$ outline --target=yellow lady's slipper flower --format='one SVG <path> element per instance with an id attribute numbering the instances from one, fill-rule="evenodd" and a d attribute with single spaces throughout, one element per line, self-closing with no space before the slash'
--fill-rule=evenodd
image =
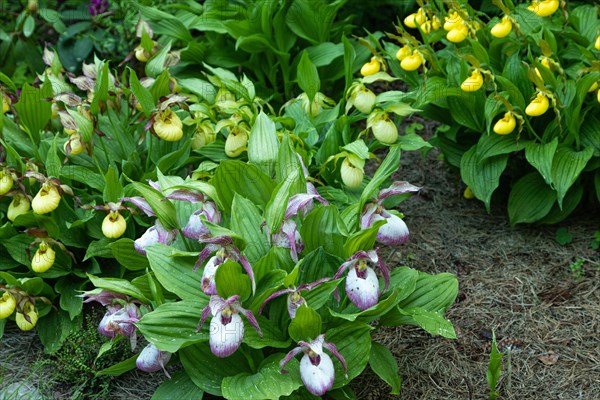
<path id="1" fill-rule="evenodd" d="M 530 116 L 540 116 L 544 114 L 548 110 L 549 106 L 549 101 L 546 95 L 540 92 L 538 92 L 535 99 L 532 100 L 526 108 L 525 113 Z"/>
<path id="2" fill-rule="evenodd" d="M 595 49 L 600 51 L 600 36 L 599 34 L 596 38 L 595 43 Z"/>
<path id="3" fill-rule="evenodd" d="M 226 140 L 225 145 L 225 152 L 227 156 L 232 158 L 237 157 L 242 154 L 242 152 L 247 150 L 247 146 L 249 138 L 248 133 L 246 129 L 242 127 L 237 126 L 232 128 Z"/>
<path id="4" fill-rule="evenodd" d="M 412 54 L 412 51 L 410 47 L 411 46 L 405 45 L 398 50 L 396 54 L 396 58 L 400 61 L 401 61 Z"/>
<path id="5" fill-rule="evenodd" d="M 28 198 L 24 195 L 19 193 L 14 196 L 11 202 L 8 207 L 7 213 L 7 217 L 10 221 L 14 221 L 18 216 L 27 213 L 30 209 L 30 202 Z"/>
<path id="6" fill-rule="evenodd" d="M 427 17 L 425 13 L 422 9 L 423 8 L 419 8 L 416 13 L 413 13 L 409 15 L 404 19 L 404 23 L 407 27 L 415 29 L 417 26 L 423 24 L 427 19 Z"/>
<path id="7" fill-rule="evenodd" d="M 369 89 L 365 85 L 360 85 L 352 94 L 351 99 L 352 103 L 356 109 L 363 113 L 367 114 L 371 112 L 376 102 L 376 95 Z"/>
<path id="8" fill-rule="evenodd" d="M 398 137 L 398 129 L 394 122 L 389 118 L 388 114 L 383 113 L 380 117 L 376 117 L 375 119 L 371 124 L 371 129 L 375 138 L 381 142 L 385 144 L 393 144 L 397 141 Z"/>
<path id="9" fill-rule="evenodd" d="M 406 71 L 414 71 L 418 69 L 423 63 L 424 62 L 424 58 L 423 57 L 419 51 L 414 51 L 412 54 L 402 60 L 400 64 L 401 68 L 405 70 Z"/>
<path id="10" fill-rule="evenodd" d="M 105 237 L 112 239 L 118 238 L 123 235 L 127 227 L 126 222 L 123 216 L 117 211 L 110 211 L 108 215 L 104 219 L 102 225 L 102 232 Z"/>
<path id="11" fill-rule="evenodd" d="M 533 0 L 532 3 L 528 8 L 531 12 L 532 11 L 539 16 L 544 17 L 549 16 L 556 12 L 559 7 L 559 0 L 544 0 L 540 1 L 536 0 Z"/>
<path id="12" fill-rule="evenodd" d="M 8 292 L 4 292 L 4 293 L 0 298 L 0 319 L 4 319 L 9 317 L 14 311 L 16 307 L 16 300 L 12 294 Z"/>
<path id="13" fill-rule="evenodd" d="M 2 93 L 1 95 L 2 99 L 2 114 L 4 114 L 8 112 L 10 108 L 10 100 L 6 94 Z"/>
<path id="14" fill-rule="evenodd" d="M 352 189 L 358 188 L 361 184 L 363 180 L 364 176 L 364 160 L 350 153 L 343 161 L 341 167 L 340 172 L 343 183 L 349 188 Z"/>
<path id="15" fill-rule="evenodd" d="M 80 134 L 73 134 L 68 141 L 64 143 L 63 147 L 65 152 L 68 156 L 72 156 L 81 154 L 85 151 L 85 147 L 82 142 Z"/>
<path id="16" fill-rule="evenodd" d="M 0 171 L 0 195 L 4 195 L 5 194 L 11 190 L 14 182 L 13 179 L 12 174 L 8 171 L 4 169 L 3 169 L 1 170 Z"/>
<path id="17" fill-rule="evenodd" d="M 461 25 L 449 31 L 448 32 L 446 36 L 447 40 L 453 43 L 459 43 L 465 40 L 467 37 L 469 33 L 469 29 L 468 28 L 465 24 L 461 24 Z"/>
<path id="18" fill-rule="evenodd" d="M 471 74 L 466 80 L 462 82 L 461 86 L 461 90 L 467 92 L 473 92 L 479 90 L 483 86 L 484 80 L 480 70 L 475 69 Z"/>
<path id="19" fill-rule="evenodd" d="M 381 63 L 378 61 L 376 57 L 372 57 L 370 61 L 370 62 L 364 64 L 361 69 L 360 72 L 362 76 L 369 76 L 374 74 L 380 71 L 381 67 Z"/>
<path id="20" fill-rule="evenodd" d="M 508 17 L 504 16 L 501 21 L 493 26 L 491 30 L 491 35 L 497 38 L 503 38 L 509 35 L 512 30 L 512 23 Z"/>
<path id="21" fill-rule="evenodd" d="M 541 57 L 540 59 L 540 63 L 544 66 L 549 69 L 552 69 L 551 65 L 547 57 Z M 534 69 L 537 76 L 543 81 L 542 75 L 541 74 L 538 68 L 537 67 Z"/>
<path id="22" fill-rule="evenodd" d="M 597 95 L 597 100 L 599 104 L 600 102 L 600 90 L 598 90 Z"/>
<path id="23" fill-rule="evenodd" d="M 47 242 L 43 241 L 34 255 L 31 264 L 32 270 L 37 273 L 41 273 L 45 272 L 51 268 L 55 262 L 56 254 L 52 248 Z"/>
<path id="24" fill-rule="evenodd" d="M 462 25 L 464 21 L 460 15 L 455 11 L 451 11 L 445 18 L 445 22 L 443 26 L 444 30 L 449 31 L 450 31 L 459 27 Z"/>
<path id="25" fill-rule="evenodd" d="M 60 202 L 61 196 L 57 188 L 53 185 L 46 183 L 42 187 L 36 195 L 31 203 L 31 206 L 34 213 L 39 214 L 45 214 L 50 212 L 56 209 Z"/>
<path id="26" fill-rule="evenodd" d="M 598 82 L 594 82 L 590 88 L 588 89 L 588 93 L 595 91 L 597 88 L 598 90 Z"/>
<path id="27" fill-rule="evenodd" d="M 463 197 L 468 200 L 476 198 L 472 190 L 469 186 L 467 186 L 463 193 Z"/>
<path id="28" fill-rule="evenodd" d="M 183 132 L 182 123 L 178 115 L 169 108 L 168 108 L 156 115 L 153 126 L 154 131 L 158 137 L 166 141 L 179 141 L 183 136 Z"/>
<path id="29" fill-rule="evenodd" d="M 17 325 L 21 330 L 26 331 L 32 330 L 35 326 L 38 320 L 38 314 L 34 306 L 31 302 L 27 302 L 25 305 L 23 310 L 24 314 L 20 312 L 16 312 L 15 321 Z M 28 321 L 25 317 L 26 314 L 29 319 Z"/>
<path id="30" fill-rule="evenodd" d="M 510 112 L 506 112 L 503 118 L 497 121 L 493 128 L 494 132 L 500 135 L 507 135 L 511 133 L 515 129 L 516 125 L 516 120 L 512 112 L 508 111 Z"/>

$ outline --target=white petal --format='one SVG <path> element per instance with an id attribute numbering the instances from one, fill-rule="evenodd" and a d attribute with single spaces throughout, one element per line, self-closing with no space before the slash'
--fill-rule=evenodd
<path id="1" fill-rule="evenodd" d="M 355 267 L 349 269 L 346 279 L 346 292 L 348 297 L 352 303 L 362 310 L 365 310 L 377 304 L 379 296 L 379 283 L 376 275 L 373 269 L 368 266 L 365 271 L 365 278 L 360 278 L 357 274 Z"/>
<path id="2" fill-rule="evenodd" d="M 394 246 L 399 245 L 404 243 L 408 240 L 409 236 L 409 231 L 407 226 L 403 220 L 396 215 L 390 214 L 389 217 L 386 217 L 387 223 L 380 227 L 376 238 L 379 243 L 390 246 Z"/>
<path id="3" fill-rule="evenodd" d="M 237 314 L 233 314 L 229 323 L 225 325 L 222 322 L 222 316 L 220 312 L 212 318 L 210 325 L 209 342 L 211 351 L 215 356 L 223 358 L 233 354 L 239 347 L 242 341 L 244 333 L 244 325 L 241 317 Z"/>
<path id="4" fill-rule="evenodd" d="M 164 365 L 166 365 L 171 357 L 171 353 L 161 351 L 152 344 L 151 343 L 146 346 L 138 356 L 136 360 L 136 367 L 141 370 L 147 372 L 156 372 L 162 369 Z"/>
<path id="5" fill-rule="evenodd" d="M 217 293 L 215 281 L 215 275 L 218 268 L 220 264 L 218 256 L 212 256 L 209 260 L 205 266 L 204 269 L 201 281 L 202 283 L 202 289 L 205 294 L 212 295 L 216 295 Z"/>
<path id="6" fill-rule="evenodd" d="M 334 367 L 331 359 L 326 353 L 320 353 L 320 364 L 315 366 L 311 362 L 309 356 L 305 354 L 301 360 L 300 365 L 300 373 L 302 381 L 309 392 L 316 396 L 321 396 L 330 389 L 332 388 L 334 381 Z"/>

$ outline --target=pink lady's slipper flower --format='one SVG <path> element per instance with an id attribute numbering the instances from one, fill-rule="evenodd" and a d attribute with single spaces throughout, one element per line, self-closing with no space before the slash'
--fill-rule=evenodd
<path id="1" fill-rule="evenodd" d="M 382 220 L 386 220 L 387 223 L 380 227 L 376 238 L 379 243 L 390 246 L 395 246 L 405 243 L 409 237 L 409 229 L 401 218 L 387 211 L 382 205 L 384 200 L 389 197 L 406 193 L 419 191 L 420 188 L 404 181 L 399 182 L 394 182 L 389 188 L 381 190 L 378 195 L 376 201 L 366 204 L 360 219 L 360 225 L 362 229 L 370 228 L 376 221 Z"/>
<path id="2" fill-rule="evenodd" d="M 141 313 L 138 307 L 132 303 L 127 303 L 123 306 L 118 304 L 112 305 L 107 307 L 107 312 L 101 321 L 98 328 L 99 333 L 110 338 L 114 338 L 118 335 L 122 335 L 130 338 L 131 348 L 134 349 L 137 341 L 136 328 L 135 323 L 138 322 L 141 317 Z"/>
<path id="3" fill-rule="evenodd" d="M 206 243 L 205 248 L 200 252 L 198 260 L 195 265 L 194 270 L 198 269 L 211 254 L 216 253 L 216 255 L 209 260 L 204 269 L 202 281 L 202 288 L 205 293 L 211 295 L 216 294 L 215 274 L 218 267 L 226 261 L 229 260 L 240 263 L 248 275 L 250 279 L 252 287 L 252 293 L 255 293 L 256 287 L 253 270 L 247 258 L 241 254 L 240 250 L 234 245 L 231 237 L 225 236 L 211 237 L 204 237 L 198 240 L 202 243 Z"/>
<path id="4" fill-rule="evenodd" d="M 300 376 L 305 386 L 310 393 L 316 396 L 321 396 L 332 388 L 335 378 L 333 363 L 329 355 L 324 352 L 323 348 L 329 350 L 341 363 L 346 373 L 347 379 L 347 367 L 346 362 L 342 355 L 338 352 L 336 347 L 333 343 L 324 341 L 325 334 L 321 334 L 317 338 L 310 342 L 301 341 L 297 343 L 299 346 L 290 351 L 280 363 L 280 369 L 283 374 L 288 372 L 282 368 L 301 352 L 305 352 L 300 362 Z"/>
<path id="5" fill-rule="evenodd" d="M 238 295 L 232 296 L 226 300 L 217 295 L 213 295 L 210 299 L 209 304 L 203 311 L 197 331 L 199 331 L 210 314 L 212 315 L 209 332 L 209 343 L 211 351 L 215 356 L 222 358 L 227 357 L 232 354 L 238 349 L 242 342 L 244 334 L 244 324 L 239 314 L 243 314 L 251 325 L 255 328 L 261 338 L 262 332 L 258 323 L 252 311 L 244 309 L 240 304 Z"/>
<path id="6" fill-rule="evenodd" d="M 383 276 L 385 284 L 384 293 L 389 288 L 390 274 L 389 270 L 383 261 L 379 257 L 376 250 L 358 251 L 342 264 L 332 279 L 339 279 L 346 269 L 349 269 L 346 279 L 346 293 L 351 302 L 361 310 L 365 310 L 377 304 L 380 295 L 378 278 L 373 269 L 369 266 L 368 262 L 378 266 Z"/>
<path id="7" fill-rule="evenodd" d="M 164 351 L 160 351 L 154 344 L 150 343 L 141 351 L 136 360 L 136 367 L 140 370 L 147 372 L 156 372 L 162 369 L 166 376 L 170 379 L 171 377 L 166 370 L 165 366 L 169 361 L 171 357 L 172 353 Z"/>
<path id="8" fill-rule="evenodd" d="M 146 255 L 145 247 L 149 246 L 159 243 L 168 245 L 172 243 L 175 239 L 178 230 L 168 230 L 163 227 L 159 220 L 155 220 L 155 225 L 146 230 L 146 232 L 139 238 L 134 241 L 134 247 L 137 252 L 143 255 Z"/>
<path id="9" fill-rule="evenodd" d="M 288 288 L 274 292 L 268 297 L 264 301 L 260 307 L 258 313 L 261 314 L 263 309 L 269 301 L 284 294 L 288 294 L 287 305 L 290 318 L 293 319 L 295 318 L 298 308 L 304 304 L 306 304 L 306 300 L 302 297 L 301 292 L 304 291 L 309 291 L 313 289 L 322 283 L 326 282 L 330 280 L 330 278 L 323 278 L 319 280 L 309 284 L 303 284 L 296 288 L 294 287 Z"/>
<path id="10" fill-rule="evenodd" d="M 221 215 L 217 208 L 216 204 L 210 201 L 207 201 L 202 203 L 200 209 L 194 212 L 190 217 L 186 225 L 183 229 L 183 235 L 191 239 L 197 240 L 210 235 L 210 230 L 202 223 L 202 217 L 206 218 L 206 220 L 217 225 L 221 222 Z"/>

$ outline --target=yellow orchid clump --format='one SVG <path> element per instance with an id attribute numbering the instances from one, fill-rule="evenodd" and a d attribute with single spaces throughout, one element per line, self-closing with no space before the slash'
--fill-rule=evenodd
<path id="1" fill-rule="evenodd" d="M 467 92 L 474 92 L 478 90 L 483 86 L 484 80 L 480 70 L 476 68 L 466 80 L 462 82 L 461 86 L 461 90 Z"/>

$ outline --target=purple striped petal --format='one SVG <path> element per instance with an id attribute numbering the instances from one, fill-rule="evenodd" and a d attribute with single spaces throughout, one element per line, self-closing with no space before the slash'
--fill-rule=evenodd
<path id="1" fill-rule="evenodd" d="M 217 291 L 216 287 L 215 276 L 217 270 L 224 260 L 217 256 L 212 256 L 209 260 L 205 266 L 204 269 L 201 281 L 202 289 L 203 292 L 208 295 L 217 295 Z"/>
<path id="2" fill-rule="evenodd" d="M 139 196 L 135 196 L 133 197 L 125 197 L 118 199 L 122 202 L 127 202 L 131 203 L 138 208 L 148 216 L 152 217 L 156 215 L 148 203 L 143 197 Z"/>
<path id="3" fill-rule="evenodd" d="M 409 231 L 407 226 L 401 218 L 393 214 L 390 214 L 386 212 L 387 216 L 385 216 L 387 223 L 380 227 L 376 238 L 379 243 L 390 246 L 396 246 L 407 242 L 409 238 Z M 382 220 L 383 217 L 377 218 Z"/>
<path id="4" fill-rule="evenodd" d="M 378 199 L 381 200 L 391 196 L 412 192 L 419 192 L 420 188 L 405 181 L 396 181 L 389 187 L 380 191 L 378 195 Z"/>
<path id="5" fill-rule="evenodd" d="M 359 272 L 356 267 L 350 269 L 346 278 L 346 294 L 352 303 L 361 310 L 365 310 L 377 304 L 379 297 L 379 283 L 373 268 L 367 267 Z"/>

